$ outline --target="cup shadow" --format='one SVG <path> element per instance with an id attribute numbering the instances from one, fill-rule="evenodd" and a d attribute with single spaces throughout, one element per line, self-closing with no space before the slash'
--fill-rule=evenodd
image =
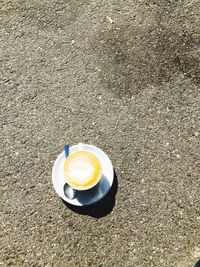
<path id="1" fill-rule="evenodd" d="M 195 264 L 193 267 L 200 267 L 200 258 Z"/>
<path id="2" fill-rule="evenodd" d="M 114 178 L 112 186 L 107 194 L 99 201 L 97 203 L 86 206 L 74 206 L 70 204 L 63 200 L 62 199 L 63 202 L 66 206 L 68 208 L 74 212 L 79 214 L 86 215 L 96 218 L 100 218 L 104 217 L 110 213 L 112 211 L 115 204 L 115 198 L 118 188 L 118 183 L 117 176 L 115 170 L 114 171 Z"/>

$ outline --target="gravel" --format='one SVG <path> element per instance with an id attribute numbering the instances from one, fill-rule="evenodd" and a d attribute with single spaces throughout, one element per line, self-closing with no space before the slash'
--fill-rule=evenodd
<path id="1" fill-rule="evenodd" d="M 69 266 L 87 266 L 190 267 L 200 255 L 200 203 L 199 199 L 200 173 L 200 49 L 200 3 L 195 0 L 172 1 L 152 0 L 131 1 L 97 0 L 86 1 L 30 0 L 1 0 L 0 5 L 0 13 L 1 113 L 1 177 L 0 181 L 1 197 L 0 266 L 56 267 Z M 104 150 L 110 157 L 116 172 L 117 180 L 111 196 L 94 207 L 83 210 L 77 210 L 64 204 L 54 191 L 51 181 L 52 164 L 67 142 L 74 144 L 80 142 L 93 144 Z"/>

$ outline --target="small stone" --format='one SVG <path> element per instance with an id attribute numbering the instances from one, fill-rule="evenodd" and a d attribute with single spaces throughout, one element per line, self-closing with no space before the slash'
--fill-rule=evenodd
<path id="1" fill-rule="evenodd" d="M 178 153 L 176 156 L 179 160 L 180 156 Z"/>
<path id="2" fill-rule="evenodd" d="M 115 23 L 114 22 L 109 16 L 106 16 L 106 17 L 111 24 Z"/>

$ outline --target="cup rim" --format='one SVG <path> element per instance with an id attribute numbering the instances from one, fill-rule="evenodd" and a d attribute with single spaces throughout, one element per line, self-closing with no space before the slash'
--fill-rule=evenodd
<path id="1" fill-rule="evenodd" d="M 71 182 L 69 182 L 67 177 L 65 177 L 66 182 L 74 189 L 78 191 L 84 191 L 89 190 L 96 186 L 100 181 L 102 176 L 102 165 L 99 159 L 96 154 L 89 150 L 85 149 L 81 150 L 79 150 L 72 152 L 69 156 L 69 157 L 75 153 L 79 152 L 80 151 L 86 151 L 94 155 L 99 161 L 101 166 L 101 170 L 98 178 L 95 182 L 95 183 L 90 186 L 86 188 L 79 188 L 71 184 L 69 183 Z M 83 145 L 84 144 L 76 144 L 78 145 L 70 146 L 74 148 L 75 147 L 79 147 Z"/>

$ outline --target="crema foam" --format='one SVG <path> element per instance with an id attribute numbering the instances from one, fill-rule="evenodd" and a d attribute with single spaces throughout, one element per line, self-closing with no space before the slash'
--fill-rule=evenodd
<path id="1" fill-rule="evenodd" d="M 64 175 L 66 179 L 68 184 L 73 188 L 79 190 L 86 190 L 91 188 L 95 186 L 99 181 L 101 177 L 102 168 L 99 160 L 96 156 L 96 155 L 89 151 L 84 150 L 86 151 L 78 151 L 71 154 L 66 160 L 64 166 Z"/>

